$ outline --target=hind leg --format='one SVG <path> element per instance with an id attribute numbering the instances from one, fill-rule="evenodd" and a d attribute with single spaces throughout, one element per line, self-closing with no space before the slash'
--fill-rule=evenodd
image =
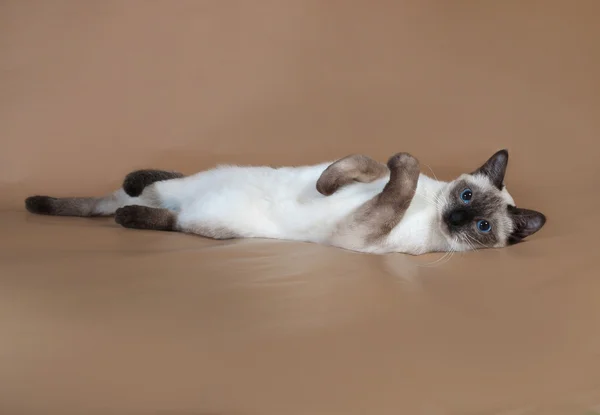
<path id="1" fill-rule="evenodd" d="M 166 231 L 174 231 L 198 235 L 209 238 L 216 239 L 232 239 L 238 237 L 236 233 L 226 227 L 216 223 L 204 222 L 182 218 L 179 213 L 173 211 L 168 209 L 151 207 L 136 205 L 128 205 L 116 210 L 115 221 L 124 227 L 136 229 Z"/>
<path id="2" fill-rule="evenodd" d="M 110 216 L 120 207 L 136 202 L 141 205 L 160 206 L 160 200 L 155 193 L 150 192 L 147 196 L 142 196 L 144 189 L 154 183 L 184 177 L 183 173 L 157 170 L 138 170 L 127 175 L 123 184 L 123 188 L 103 197 L 75 197 L 57 198 L 41 195 L 28 197 L 25 201 L 25 208 L 30 212 L 36 214 L 60 216 L 77 216 L 81 217 L 104 216 Z"/>
<path id="3" fill-rule="evenodd" d="M 151 230 L 170 231 L 176 231 L 177 214 L 167 209 L 150 207 L 138 205 L 129 205 L 117 209 L 115 213 L 115 222 L 127 228 Z"/>
<path id="4" fill-rule="evenodd" d="M 123 189 L 129 196 L 134 197 L 140 196 L 146 187 L 156 182 L 185 177 L 182 173 L 172 171 L 168 171 L 148 169 L 142 169 L 144 170 L 139 170 L 129 173 L 125 178 L 123 184 Z"/>

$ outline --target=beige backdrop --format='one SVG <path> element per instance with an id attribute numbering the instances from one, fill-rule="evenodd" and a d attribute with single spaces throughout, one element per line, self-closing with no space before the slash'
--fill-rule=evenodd
<path id="1" fill-rule="evenodd" d="M 600 1 L 333 1 L 126 0 L 118 1 L 2 0 L 0 6 L 0 412 L 4 414 L 184 415 L 233 414 L 321 415 L 574 414 L 600 413 L 600 273 L 597 258 L 600 109 Z M 222 162 L 282 164 L 313 163 L 358 152 L 384 160 L 397 151 L 411 152 L 443 179 L 473 169 L 499 148 L 508 148 L 511 155 L 507 183 L 520 206 L 542 210 L 549 223 L 527 243 L 502 250 L 477 252 L 451 257 L 368 256 L 307 244 L 260 241 L 215 242 L 191 236 L 121 229 L 110 220 L 36 217 L 24 213 L 23 200 L 29 194 L 93 195 L 114 189 L 128 171 L 142 167 L 175 169 L 190 173 Z"/>

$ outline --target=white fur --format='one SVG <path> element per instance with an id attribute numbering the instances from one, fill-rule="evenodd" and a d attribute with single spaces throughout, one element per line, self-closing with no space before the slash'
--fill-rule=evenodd
<path id="1" fill-rule="evenodd" d="M 370 183 L 356 183 L 343 187 L 330 196 L 325 196 L 316 191 L 316 181 L 331 162 L 311 166 L 273 168 L 263 167 L 222 166 L 183 178 L 157 182 L 147 188 L 140 198 L 130 198 L 119 192 L 119 205 L 134 204 L 167 208 L 178 212 L 178 223 L 181 228 L 192 228 L 196 225 L 208 225 L 212 227 L 224 226 L 243 238 L 269 238 L 311 242 L 336 246 L 358 251 L 375 253 L 400 252 L 413 254 L 454 249 L 453 243 L 440 230 L 440 205 L 436 199 L 448 184 L 421 174 L 416 193 L 402 220 L 381 243 L 365 246 L 363 241 L 353 241 L 351 235 L 341 237 L 335 233 L 336 226 L 356 209 L 382 191 L 389 178 L 385 177 Z"/>

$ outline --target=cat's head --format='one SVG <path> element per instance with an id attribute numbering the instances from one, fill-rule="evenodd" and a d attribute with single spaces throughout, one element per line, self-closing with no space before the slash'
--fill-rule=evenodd
<path id="1" fill-rule="evenodd" d="M 516 243 L 540 230 L 546 222 L 546 217 L 541 213 L 530 209 L 517 208 L 513 199 L 504 185 L 504 179 L 508 162 L 508 151 L 500 150 L 487 160 L 481 167 L 469 174 L 464 174 L 448 184 L 442 196 L 443 204 L 441 211 L 441 230 L 445 237 L 453 244 L 453 248 L 457 250 L 466 250 L 484 248 L 497 248 Z"/>

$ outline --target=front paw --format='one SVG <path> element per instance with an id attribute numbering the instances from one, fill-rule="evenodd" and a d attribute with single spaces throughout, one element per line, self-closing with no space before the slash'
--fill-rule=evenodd
<path id="1" fill-rule="evenodd" d="M 336 179 L 327 176 L 323 176 L 318 179 L 316 187 L 318 192 L 325 196 L 329 196 L 333 194 L 337 191 L 340 186 Z"/>
<path id="2" fill-rule="evenodd" d="M 410 154 L 401 152 L 396 154 L 389 159 L 387 164 L 390 171 L 403 170 L 411 176 L 419 174 L 420 170 L 420 164 L 418 160 Z"/>

